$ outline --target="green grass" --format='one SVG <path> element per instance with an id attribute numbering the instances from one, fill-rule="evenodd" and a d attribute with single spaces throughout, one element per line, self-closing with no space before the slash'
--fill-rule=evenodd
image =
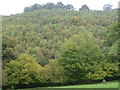
<path id="1" fill-rule="evenodd" d="M 68 86 L 54 87 L 55 88 L 118 88 L 118 81 L 112 81 L 114 82 L 101 83 L 95 84 L 81 85 L 72 85 Z"/>
<path id="2" fill-rule="evenodd" d="M 118 81 L 110 81 L 112 82 L 102 83 L 93 84 L 79 85 L 72 85 L 66 86 L 52 87 L 46 87 L 49 88 L 118 88 Z M 20 90 L 45 90 L 45 88 L 39 87 L 35 88 L 25 89 L 17 89 Z M 47 90 L 48 90 L 48 89 L 47 88 Z"/>

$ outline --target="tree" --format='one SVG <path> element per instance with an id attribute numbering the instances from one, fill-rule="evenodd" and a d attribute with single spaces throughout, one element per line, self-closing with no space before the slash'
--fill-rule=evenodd
<path id="1" fill-rule="evenodd" d="M 44 8 L 51 9 L 55 8 L 55 4 L 53 3 L 46 3 L 44 6 Z"/>
<path id="2" fill-rule="evenodd" d="M 42 71 L 41 75 L 44 75 L 42 76 L 44 79 L 44 83 L 64 83 L 66 81 L 66 77 L 64 73 L 65 73 L 65 71 L 63 67 L 61 66 L 57 60 L 50 60 L 50 63 L 44 66 L 44 71 Z"/>
<path id="3" fill-rule="evenodd" d="M 115 77 L 113 78 L 120 76 L 120 74 L 117 72 L 119 71 L 118 68 L 118 64 L 114 63 L 113 63 L 102 61 L 99 65 L 95 66 L 98 68 L 96 68 L 91 72 L 87 73 L 86 78 L 93 80 L 99 80 Z"/>
<path id="4" fill-rule="evenodd" d="M 29 12 L 30 11 L 30 7 L 25 7 L 24 10 L 24 12 Z"/>
<path id="5" fill-rule="evenodd" d="M 114 78 L 118 76 L 119 76 L 118 71 L 119 57 L 119 50 L 120 50 L 118 45 L 120 41 L 119 35 L 119 31 L 120 27 L 119 26 L 120 24 L 118 23 L 116 23 L 112 25 L 107 28 L 106 35 L 104 42 L 104 47 L 105 51 L 104 49 L 104 55 L 106 61 L 108 61 L 104 64 L 103 64 L 106 69 L 107 70 L 103 69 L 106 73 L 107 72 L 106 78 L 107 77 L 114 77 Z"/>
<path id="6" fill-rule="evenodd" d="M 57 8 L 64 8 L 64 4 L 61 2 L 57 2 L 56 7 Z"/>
<path id="7" fill-rule="evenodd" d="M 26 54 L 23 54 L 19 56 L 17 60 L 11 61 L 8 63 L 7 64 L 5 70 L 7 73 L 7 81 L 8 79 L 7 83 L 8 85 L 23 84 L 28 84 L 32 83 L 39 82 L 38 75 L 38 74 L 42 68 L 36 61 L 34 58 Z"/>
<path id="8" fill-rule="evenodd" d="M 73 10 L 74 9 L 73 5 L 69 4 L 67 4 L 67 5 L 63 7 L 68 10 Z"/>
<path id="9" fill-rule="evenodd" d="M 107 28 L 106 36 L 105 41 L 104 43 L 106 43 L 104 44 L 110 47 L 117 41 L 118 41 L 119 37 L 119 32 L 120 26 L 119 28 L 119 23 L 116 23 L 112 25 Z"/>
<path id="10" fill-rule="evenodd" d="M 40 5 L 36 3 L 31 6 L 31 11 L 37 10 L 40 9 Z"/>
<path id="11" fill-rule="evenodd" d="M 90 10 L 88 6 L 87 5 L 83 5 L 79 10 L 79 11 L 82 10 Z"/>
<path id="12" fill-rule="evenodd" d="M 14 48 L 17 44 L 17 40 L 15 38 L 9 37 L 3 37 L 2 50 L 2 57 L 3 63 L 9 62 L 11 60 L 15 60 L 17 55 L 16 54 Z"/>
<path id="13" fill-rule="evenodd" d="M 35 4 L 31 5 L 33 6 L 27 7 L 24 8 L 24 12 L 28 12 L 36 10 L 43 8 L 43 6 L 36 3 Z"/>
<path id="14" fill-rule="evenodd" d="M 76 35 L 71 38 L 71 39 L 66 42 L 65 43 L 63 47 L 64 48 L 62 54 L 61 53 L 61 58 L 59 60 L 60 63 L 64 68 L 66 72 L 67 73 L 65 73 L 68 78 L 69 78 L 68 81 L 78 81 L 82 79 L 86 79 L 86 77 L 84 76 L 86 76 L 88 72 L 92 72 L 95 68 L 95 66 L 99 64 L 99 63 L 102 59 L 102 55 L 103 56 L 99 46 L 93 41 L 95 40 L 91 38 L 91 35 L 90 37 L 88 36 L 85 37 L 85 35 Z M 86 39 L 89 38 L 89 40 Z"/>
<path id="15" fill-rule="evenodd" d="M 109 58 L 109 61 L 116 62 L 118 61 L 119 57 L 118 55 L 119 49 L 118 45 L 120 41 L 119 35 L 119 31 L 120 27 L 119 28 L 119 23 L 115 23 L 117 24 L 114 24 L 108 27 L 108 30 L 106 31 L 106 35 L 104 43 L 105 47 L 103 48 L 106 48 L 107 56 L 106 54 L 107 57 L 105 58 Z"/>
<path id="16" fill-rule="evenodd" d="M 72 22 L 75 26 L 79 21 L 79 20 L 78 16 L 72 16 L 71 19 L 71 24 Z"/>
<path id="17" fill-rule="evenodd" d="M 113 5 L 111 4 L 106 4 L 103 6 L 103 10 L 106 11 L 110 11 L 111 10 Z"/>

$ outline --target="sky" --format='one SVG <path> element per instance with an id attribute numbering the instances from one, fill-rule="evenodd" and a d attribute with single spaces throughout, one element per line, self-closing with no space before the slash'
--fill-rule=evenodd
<path id="1" fill-rule="evenodd" d="M 88 7 L 92 10 L 103 10 L 103 6 L 106 4 L 108 4 L 108 3 L 113 5 L 112 9 L 113 8 L 117 8 L 118 6 L 118 4 L 119 0 L 1 0 L 0 5 L 0 15 L 8 15 L 13 14 L 22 13 L 24 9 L 24 7 L 32 5 L 36 3 L 41 4 L 45 4 L 49 2 L 55 3 L 55 4 L 60 1 L 61 2 L 66 5 L 67 4 L 72 4 L 74 7 L 75 8 L 78 10 L 80 8 L 81 8 L 82 5 L 87 4 Z"/>

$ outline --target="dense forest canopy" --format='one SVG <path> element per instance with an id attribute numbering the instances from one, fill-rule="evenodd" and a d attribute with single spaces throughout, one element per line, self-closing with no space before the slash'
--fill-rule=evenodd
<path id="1" fill-rule="evenodd" d="M 86 80 L 99 80 L 113 78 L 111 79 L 116 79 L 119 77 L 118 70 L 118 44 L 119 40 L 118 33 L 120 28 L 119 27 L 117 14 L 119 10 L 105 11 L 92 11 L 86 6 L 81 7 L 86 9 L 80 9 L 80 11 L 75 11 L 71 9 L 75 8 L 71 5 L 68 5 L 63 8 L 53 8 L 56 7 L 63 7 L 64 4 L 59 2 L 57 6 L 52 3 L 47 3 L 43 9 L 39 4 L 35 4 L 31 7 L 37 8 L 41 8 L 37 10 L 33 10 L 29 7 L 24 8 L 24 13 L 8 16 L 3 16 L 3 41 L 2 45 L 3 45 L 2 51 L 3 65 L 3 79 L 4 85 L 13 85 L 37 83 L 61 83 L 78 82 Z M 31 10 L 31 12 L 28 11 Z"/>

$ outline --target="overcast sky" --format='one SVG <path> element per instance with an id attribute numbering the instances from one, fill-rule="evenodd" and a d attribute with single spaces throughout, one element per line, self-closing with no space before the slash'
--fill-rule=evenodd
<path id="1" fill-rule="evenodd" d="M 47 2 L 52 2 L 56 4 L 56 3 L 60 1 L 64 3 L 62 4 L 72 4 L 78 11 L 78 7 L 79 9 L 82 5 L 87 4 L 90 9 L 93 10 L 101 10 L 103 9 L 103 5 L 106 4 L 111 3 L 109 4 L 113 4 L 113 7 L 111 8 L 117 8 L 118 6 L 118 4 L 119 0 L 1 0 L 0 3 L 0 15 L 8 15 L 12 14 L 21 13 L 23 12 L 24 7 L 29 6 L 35 3 L 42 4 L 49 3 Z"/>

